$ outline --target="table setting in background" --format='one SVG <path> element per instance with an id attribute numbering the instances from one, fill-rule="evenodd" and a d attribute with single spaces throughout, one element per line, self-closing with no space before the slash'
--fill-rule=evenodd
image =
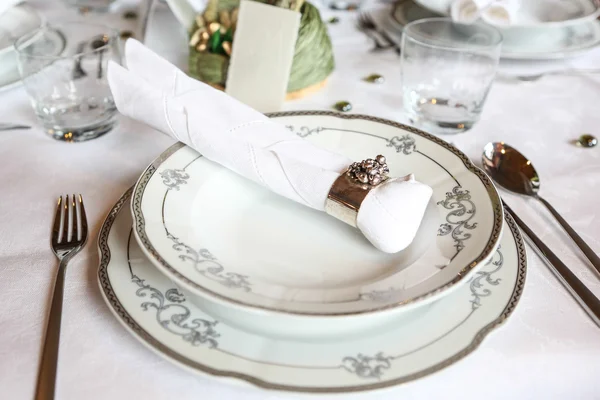
<path id="1" fill-rule="evenodd" d="M 0 282 L 4 300 L 0 309 L 0 386 L 3 398 L 68 399 L 183 398 L 287 399 L 300 397 L 388 399 L 403 398 L 597 398 L 600 386 L 593 372 L 600 366 L 600 230 L 598 223 L 600 186 L 600 113 L 600 3 L 593 0 L 399 0 L 395 1 L 169 0 L 29 0 L 0 6 L 0 143 L 7 170 L 1 175 L 3 219 Z"/>

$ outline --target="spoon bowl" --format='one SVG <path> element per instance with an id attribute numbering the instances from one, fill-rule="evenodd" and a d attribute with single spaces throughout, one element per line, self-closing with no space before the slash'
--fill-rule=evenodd
<path id="1" fill-rule="evenodd" d="M 504 188 L 510 191 L 518 194 L 537 197 L 540 186 L 539 177 L 530 160 L 514 148 L 502 142 L 490 142 L 484 148 L 482 156 L 482 162 L 485 172 L 497 183 Z"/>
<path id="2" fill-rule="evenodd" d="M 537 172 L 530 161 L 516 149 L 502 142 L 490 142 L 484 148 L 482 156 L 482 162 L 484 170 L 497 184 L 510 191 L 519 194 L 533 197 L 540 201 L 550 212 L 589 260 L 596 270 L 600 275 L 600 258 L 557 211 L 551 204 L 538 194 L 540 187 L 540 181 Z"/>

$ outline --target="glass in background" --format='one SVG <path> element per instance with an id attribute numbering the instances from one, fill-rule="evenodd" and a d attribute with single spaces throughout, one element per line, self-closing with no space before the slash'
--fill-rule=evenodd
<path id="1" fill-rule="evenodd" d="M 403 30 L 401 59 L 402 85 L 404 108 L 413 124 L 432 133 L 457 133 L 470 129 L 479 119 L 484 104 L 499 63 L 502 35 L 496 28 L 480 23 L 467 25 L 455 23 L 449 18 L 430 18 L 416 21 L 406 25 Z"/>
<path id="2" fill-rule="evenodd" d="M 117 111 L 109 87 L 106 74 L 109 59 L 121 64 L 121 56 L 118 32 L 104 26 L 85 23 L 67 22 L 54 25 L 48 25 L 27 34 L 17 40 L 15 46 L 18 56 L 19 71 L 35 112 L 47 133 L 56 139 L 72 142 L 89 140 L 100 136 L 111 130 L 115 124 Z"/>

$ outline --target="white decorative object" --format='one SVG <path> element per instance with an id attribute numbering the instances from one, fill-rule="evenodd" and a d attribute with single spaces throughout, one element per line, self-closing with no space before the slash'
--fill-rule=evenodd
<path id="1" fill-rule="evenodd" d="M 454 0 L 450 7 L 450 14 L 454 22 L 458 22 L 470 24 L 478 20 L 480 17 L 483 9 L 490 5 L 493 0 Z"/>
<path id="2" fill-rule="evenodd" d="M 117 108 L 124 114 L 148 124 L 197 150 L 210 159 L 280 195 L 312 208 L 323 211 L 328 193 L 333 183 L 354 160 L 311 144 L 279 124 L 222 92 L 189 77 L 135 40 L 129 39 L 125 48 L 128 70 L 114 63 L 109 64 L 108 77 Z M 391 181 L 372 190 L 362 205 L 373 218 L 363 219 L 358 214 L 358 228 L 377 248 L 385 252 L 394 253 L 404 249 L 412 242 L 431 196 L 431 188 L 415 181 Z"/>
<path id="3" fill-rule="evenodd" d="M 261 112 L 272 112 L 280 110 L 285 100 L 300 22 L 300 13 L 295 11 L 248 0 L 242 0 L 240 4 L 238 21 L 233 42 L 234 43 L 227 75 L 226 91 L 229 95 Z"/>
<path id="4" fill-rule="evenodd" d="M 518 19 L 519 13 L 521 6 L 521 0 L 497 0 L 492 2 L 489 6 L 482 10 L 481 19 L 491 25 L 505 27 L 514 25 Z"/>
<path id="5" fill-rule="evenodd" d="M 454 0 L 450 8 L 450 12 L 452 19 L 456 22 L 469 24 L 481 19 L 489 24 L 497 26 L 509 26 L 514 24 L 518 16 L 518 12 L 521 4 L 521 0 Z"/>

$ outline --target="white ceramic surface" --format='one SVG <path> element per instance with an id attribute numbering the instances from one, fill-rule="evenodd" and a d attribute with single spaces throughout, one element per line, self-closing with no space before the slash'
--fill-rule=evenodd
<path id="1" fill-rule="evenodd" d="M 146 346 L 160 355 L 191 371 L 223 378 L 231 378 L 274 390 L 323 393 L 345 393 L 383 388 L 421 377 L 450 365 L 473 351 L 490 331 L 504 321 L 514 309 L 523 290 L 526 268 L 526 255 L 523 241 L 512 219 L 507 216 L 506 225 L 500 246 L 491 260 L 464 285 L 438 302 L 414 312 L 413 317 L 403 322 L 373 327 L 359 336 L 338 336 L 335 341 L 315 339 L 311 341 L 279 340 L 246 332 L 215 319 L 190 302 L 172 283 L 150 263 L 133 238 L 132 220 L 126 206 L 131 194 L 130 189 L 119 201 L 106 218 L 99 235 L 100 264 L 98 273 L 99 283 L 105 299 L 118 320 Z"/>
<path id="2" fill-rule="evenodd" d="M 263 318 L 269 318 L 269 312 L 279 312 L 293 319 L 281 324 L 281 334 L 298 335 L 305 316 L 329 317 L 371 315 L 374 323 L 434 300 L 473 274 L 476 266 L 491 257 L 499 239 L 502 214 L 498 194 L 486 175 L 472 165 L 464 155 L 443 141 L 410 127 L 375 118 L 323 112 L 301 112 L 276 114 L 280 122 L 307 139 L 358 160 L 383 154 L 387 157 L 391 176 L 403 176 L 414 171 L 417 179 L 434 188 L 433 200 L 416 240 L 407 250 L 391 255 L 380 252 L 370 245 L 358 231 L 322 213 L 299 205 L 274 194 L 205 159 L 192 149 L 177 144 L 168 150 L 143 173 L 136 186 L 132 206 L 138 242 L 157 267 L 183 288 L 213 304 L 255 313 L 251 329 L 260 329 Z M 354 329 L 354 318 L 336 319 L 337 325 L 331 329 Z M 318 325 L 319 331 L 312 334 L 331 333 L 328 326 Z M 316 328 L 308 318 L 307 332 Z"/>
<path id="3" fill-rule="evenodd" d="M 564 27 L 592 21 L 600 14 L 600 4 L 594 0 L 521 0 L 521 4 L 515 22 L 510 26 L 516 28 L 533 28 Z M 454 0 L 413 0 L 424 8 L 439 15 L 443 15 L 450 16 L 450 6 Z"/>
<path id="4" fill-rule="evenodd" d="M 14 7 L 10 8 L 0 15 L 0 90 L 5 90 L 14 87 L 20 79 L 17 63 L 17 57 L 13 45 L 14 41 L 19 37 L 40 27 L 44 22 L 43 17 L 31 7 L 25 4 L 21 4 Z"/>
<path id="5" fill-rule="evenodd" d="M 526 60 L 544 60 L 559 59 L 576 56 L 586 52 L 600 45 L 600 22 L 593 20 L 575 25 L 544 28 L 511 27 L 502 31 L 503 41 L 501 52 L 501 59 Z M 435 17 L 439 15 L 416 4 L 413 0 L 400 0 L 395 5 L 392 12 L 392 20 L 402 26 L 419 19 Z M 392 34 L 400 38 L 402 30 L 393 30 Z"/>

